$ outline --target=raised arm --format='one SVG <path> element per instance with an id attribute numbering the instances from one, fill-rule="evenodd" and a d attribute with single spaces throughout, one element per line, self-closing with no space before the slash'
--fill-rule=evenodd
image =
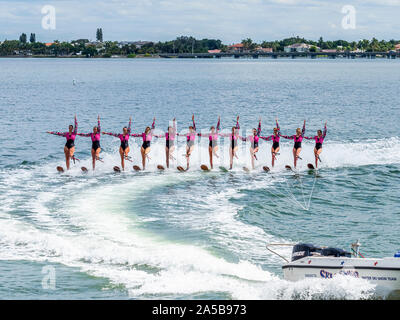
<path id="1" fill-rule="evenodd" d="M 237 116 L 236 129 L 240 129 L 239 120 L 239 116 Z"/>
<path id="2" fill-rule="evenodd" d="M 101 130 L 100 117 L 98 114 L 98 131 L 100 134 Z"/>
<path id="3" fill-rule="evenodd" d="M 129 123 L 127 131 L 128 129 L 128 135 L 130 135 L 131 129 L 132 119 L 130 116 Z"/>
<path id="4" fill-rule="evenodd" d="M 302 136 L 303 138 L 305 133 L 306 127 L 306 120 L 304 120 L 302 131 Z"/>
<path id="5" fill-rule="evenodd" d="M 276 118 L 276 126 L 278 131 L 280 131 L 279 123 L 278 122 L 278 118 Z"/>
<path id="6" fill-rule="evenodd" d="M 194 117 L 194 113 L 192 116 L 192 119 L 194 131 L 196 131 L 196 127 Z"/>
<path id="7" fill-rule="evenodd" d="M 261 131 L 261 119 L 260 117 L 257 131 L 257 136 L 260 137 Z"/>
<path id="8" fill-rule="evenodd" d="M 75 114 L 74 121 L 74 133 L 76 136 L 77 132 L 78 124 L 76 115 Z"/>
<path id="9" fill-rule="evenodd" d="M 327 133 L 327 122 L 325 122 L 324 129 L 322 137 L 325 138 Z"/>
<path id="10" fill-rule="evenodd" d="M 216 129 L 217 133 L 218 133 L 220 129 L 220 117 L 219 115 Z"/>

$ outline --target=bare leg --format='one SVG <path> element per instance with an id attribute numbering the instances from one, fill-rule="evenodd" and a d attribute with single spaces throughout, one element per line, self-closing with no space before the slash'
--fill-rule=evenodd
<path id="1" fill-rule="evenodd" d="M 317 156 L 315 157 L 316 167 L 317 169 L 318 165 L 319 155 L 321 154 L 322 150 L 322 149 L 321 147 L 318 151 L 317 149 L 315 155 Z"/>
<path id="2" fill-rule="evenodd" d="M 232 169 L 233 165 L 233 160 L 234 152 L 232 148 L 229 149 L 230 161 L 230 169 Z"/>
<path id="3" fill-rule="evenodd" d="M 296 168 L 297 160 L 296 154 L 296 150 L 297 149 L 293 148 L 293 154 L 294 164 L 294 168 Z"/>
<path id="4" fill-rule="evenodd" d="M 297 164 L 297 159 L 298 159 L 302 148 L 298 148 L 295 155 L 295 168 Z"/>
<path id="5" fill-rule="evenodd" d="M 66 161 L 66 167 L 68 171 L 70 167 L 70 154 L 69 150 L 65 145 L 64 150 Z"/>
<path id="6" fill-rule="evenodd" d="M 166 155 L 166 167 L 169 168 L 169 161 L 170 155 L 169 148 L 167 147 L 165 147 Z"/>
<path id="7" fill-rule="evenodd" d="M 189 162 L 190 156 L 194 148 L 194 146 L 188 147 L 187 145 L 186 149 L 187 167 L 187 171 L 189 168 Z"/>
<path id="8" fill-rule="evenodd" d="M 145 161 L 146 159 L 145 150 L 142 146 L 141 148 L 142 164 L 143 170 L 145 170 Z"/>
<path id="9" fill-rule="evenodd" d="M 210 155 L 210 163 L 211 169 L 213 168 L 212 157 L 213 153 L 213 149 L 212 147 L 208 147 L 208 152 Z"/>
<path id="10" fill-rule="evenodd" d="M 125 153 L 125 151 L 121 148 L 123 147 L 120 147 L 120 151 L 119 149 L 121 160 L 121 165 L 123 171 L 124 169 Z"/>
<path id="11" fill-rule="evenodd" d="M 252 169 L 254 169 L 254 152 L 253 148 L 250 148 L 251 161 Z"/>
<path id="12" fill-rule="evenodd" d="M 218 158 L 220 157 L 217 155 L 218 148 L 219 149 L 218 145 L 216 146 L 214 146 L 213 149 L 213 155 Z"/>
<path id="13" fill-rule="evenodd" d="M 94 171 L 95 169 L 96 155 L 96 151 L 93 149 L 91 149 L 92 161 L 92 167 Z"/>

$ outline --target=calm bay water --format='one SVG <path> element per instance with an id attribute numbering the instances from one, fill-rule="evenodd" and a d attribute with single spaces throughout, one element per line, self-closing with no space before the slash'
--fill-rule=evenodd
<path id="1" fill-rule="evenodd" d="M 299 241 L 348 249 L 351 242 L 359 238 L 364 255 L 374 257 L 392 256 L 400 247 L 398 239 L 400 207 L 398 200 L 400 192 L 400 108 L 398 102 L 400 71 L 400 60 L 384 60 L 212 60 L 0 59 L 0 298 L 109 299 L 197 298 L 214 299 L 342 298 L 353 299 L 374 297 L 374 290 L 368 283 L 355 280 L 286 282 L 282 279 L 281 260 L 265 250 L 266 243 Z M 96 172 L 82 175 L 80 165 L 90 166 L 90 138 L 78 137 L 76 141 L 76 156 L 82 160 L 67 173 L 59 175 L 54 167 L 64 165 L 64 138 L 48 135 L 46 131 L 65 131 L 77 113 L 80 132 L 90 132 L 100 114 L 104 131 L 120 132 L 132 115 L 134 132 L 142 132 L 155 115 L 158 133 L 164 132 L 173 116 L 177 118 L 179 132 L 190 124 L 192 112 L 196 115 L 196 126 L 206 131 L 221 116 L 222 129 L 230 130 L 238 113 L 243 133 L 256 126 L 259 116 L 263 121 L 263 135 L 271 135 L 275 117 L 279 117 L 282 133 L 291 134 L 307 120 L 306 135 L 311 136 L 328 121 L 328 132 L 322 155 L 321 169 L 317 177 L 305 170 L 307 163 L 313 161 L 313 142 L 305 142 L 297 178 L 283 169 L 286 164 L 292 164 L 291 143 L 283 140 L 276 168 L 268 175 L 262 171 L 262 165 L 270 165 L 270 143 L 262 141 L 255 170 L 245 174 L 241 167 L 250 165 L 249 146 L 243 143 L 233 171 L 225 174 L 217 169 L 209 173 L 200 172 L 200 164 L 208 164 L 208 139 L 204 138 L 196 145 L 189 172 L 179 173 L 175 168 L 177 164 L 184 164 L 185 141 L 180 139 L 173 168 L 163 173 L 157 172 L 156 165 L 165 163 L 164 139 L 153 140 L 148 171 L 136 173 L 132 170 L 116 176 L 111 167 L 119 164 L 118 139 L 106 136 L 101 139 L 103 163 L 99 163 Z M 131 138 L 130 147 L 135 164 L 140 164 L 140 140 Z M 49 267 L 55 272 L 55 290 L 42 285 Z M 216 164 L 227 166 L 229 160 L 227 147 L 221 139 L 222 150 Z"/>

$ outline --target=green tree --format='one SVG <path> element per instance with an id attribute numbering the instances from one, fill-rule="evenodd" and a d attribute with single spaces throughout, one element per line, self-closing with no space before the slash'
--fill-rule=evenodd
<path id="1" fill-rule="evenodd" d="M 35 33 L 31 33 L 30 36 L 30 43 L 35 43 L 36 41 L 36 37 Z"/>
<path id="2" fill-rule="evenodd" d="M 96 40 L 100 42 L 103 42 L 103 35 L 102 28 L 98 28 L 96 32 Z"/>
<path id="3" fill-rule="evenodd" d="M 27 40 L 27 35 L 24 33 L 23 32 L 19 38 L 19 41 L 24 44 L 26 44 Z"/>

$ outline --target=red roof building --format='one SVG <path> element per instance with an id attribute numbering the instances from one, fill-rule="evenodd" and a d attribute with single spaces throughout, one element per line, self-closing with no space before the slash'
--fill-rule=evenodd
<path id="1" fill-rule="evenodd" d="M 232 52 L 243 52 L 244 50 L 244 45 L 241 43 L 237 43 L 239 44 L 235 44 L 228 46 L 228 50 Z"/>
<path id="2" fill-rule="evenodd" d="M 208 53 L 221 53 L 221 50 L 219 49 L 216 49 L 212 50 L 208 50 Z"/>

